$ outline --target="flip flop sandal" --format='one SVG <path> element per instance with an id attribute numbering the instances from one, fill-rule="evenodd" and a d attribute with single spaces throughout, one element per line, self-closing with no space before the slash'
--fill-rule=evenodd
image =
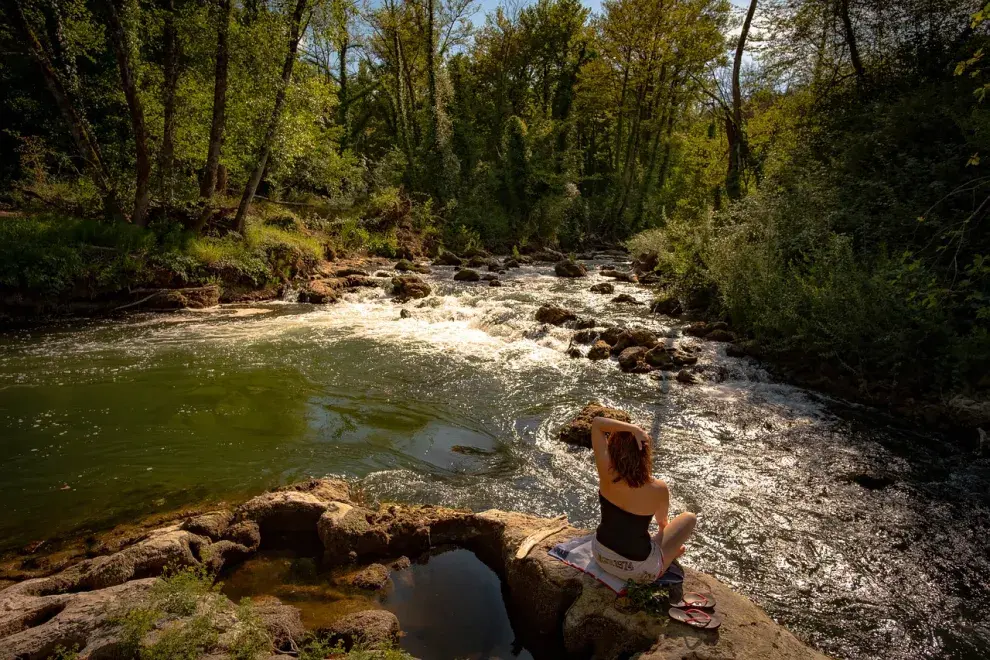
<path id="1" fill-rule="evenodd" d="M 721 617 L 714 613 L 708 613 L 698 609 L 687 609 L 687 610 L 671 607 L 668 613 L 671 618 L 686 624 L 692 627 L 703 629 L 715 629 L 719 627 L 722 621 Z"/>
<path id="2" fill-rule="evenodd" d="M 714 597 L 710 593 L 690 592 L 684 592 L 679 602 L 670 602 L 670 606 L 675 608 L 684 609 L 694 608 L 701 609 L 711 609 L 715 608 L 716 604 Z"/>

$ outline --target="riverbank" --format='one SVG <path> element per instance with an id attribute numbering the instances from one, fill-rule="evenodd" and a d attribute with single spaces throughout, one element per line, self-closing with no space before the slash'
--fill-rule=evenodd
<path id="1" fill-rule="evenodd" d="M 516 553 L 525 541 L 552 527 L 556 521 L 505 511 L 474 512 L 430 506 L 362 502 L 343 481 L 315 480 L 260 495 L 237 507 L 190 516 L 175 524 L 152 530 L 113 553 L 89 558 L 54 574 L 17 583 L 0 591 L 2 658 L 45 657 L 58 647 L 79 649 L 81 658 L 127 650 L 130 643 L 150 654 L 165 649 L 165 644 L 198 643 L 196 657 L 250 650 L 243 657 L 261 657 L 311 644 L 314 637 L 330 643 L 401 646 L 401 622 L 381 609 L 351 612 L 319 631 L 303 629 L 298 610 L 270 598 L 240 608 L 212 590 L 201 590 L 181 607 L 152 609 L 148 603 L 176 582 L 158 579 L 165 571 L 191 567 L 214 574 L 230 570 L 262 550 L 288 550 L 317 562 L 321 573 L 345 565 L 355 568 L 349 574 L 390 563 L 401 572 L 401 557 L 414 558 L 439 546 L 452 545 L 470 550 L 500 576 L 514 629 L 534 657 L 543 657 L 538 649 L 559 649 L 570 657 L 613 658 L 642 651 L 649 658 L 679 658 L 702 647 L 710 657 L 755 658 L 824 658 L 767 617 L 756 605 L 710 576 L 686 569 L 685 588 L 711 591 L 724 621 L 719 631 L 699 630 L 643 611 L 588 576 L 547 556 L 550 546 L 588 531 L 568 526 L 539 541 L 523 558 Z M 135 639 L 134 611 L 147 615 Z"/>

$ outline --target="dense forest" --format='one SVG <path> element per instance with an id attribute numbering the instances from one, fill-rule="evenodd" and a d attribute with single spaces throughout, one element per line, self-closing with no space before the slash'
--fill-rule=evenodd
<path id="1" fill-rule="evenodd" d="M 570 253 L 625 240 L 635 253 L 655 252 L 664 295 L 722 318 L 778 355 L 815 355 L 853 383 L 883 378 L 886 387 L 942 394 L 990 389 L 990 176 L 980 157 L 990 159 L 989 77 L 982 68 L 990 8 L 961 0 L 749 0 L 743 8 L 722 0 L 605 0 L 596 14 L 576 0 L 507 3 L 485 16 L 468 0 L 43 0 L 4 0 L 0 25 L 0 203 L 0 289 L 48 294 L 160 280 L 163 269 L 187 283 L 233 272 L 258 284 L 283 275 L 286 252 L 304 261 L 360 250 L 391 258 L 404 252 L 403 236 L 414 231 L 429 253 L 485 248 L 498 252 L 553 247 Z"/>

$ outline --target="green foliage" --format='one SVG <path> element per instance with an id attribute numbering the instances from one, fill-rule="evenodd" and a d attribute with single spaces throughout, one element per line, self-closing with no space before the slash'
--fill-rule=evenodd
<path id="1" fill-rule="evenodd" d="M 324 660 L 328 658 L 354 660 L 413 660 L 413 656 L 404 651 L 389 644 L 378 644 L 373 647 L 357 644 L 348 651 L 340 641 L 332 644 L 325 640 L 313 636 L 300 647 L 298 660 Z"/>
<path id="2" fill-rule="evenodd" d="M 79 656 L 80 646 L 76 644 L 70 647 L 66 647 L 61 645 L 56 646 L 52 653 L 51 660 L 77 660 Z"/>
<path id="3" fill-rule="evenodd" d="M 244 598 L 237 606 L 237 618 L 240 624 L 240 629 L 231 647 L 231 655 L 234 660 L 254 660 L 269 653 L 272 645 L 271 640 L 264 628 L 264 624 L 254 607 L 250 598 Z"/>
<path id="4" fill-rule="evenodd" d="M 217 647 L 221 633 L 232 619 L 236 617 L 235 633 L 229 647 L 231 656 L 237 660 L 251 660 L 267 656 L 271 650 L 271 641 L 266 632 L 262 621 L 249 598 L 234 608 L 219 592 L 219 585 L 214 584 L 214 576 L 202 567 L 168 568 L 152 587 L 146 598 L 139 605 L 119 614 L 114 621 L 120 633 L 123 646 L 123 657 L 133 657 L 142 660 L 196 660 Z"/>
<path id="5" fill-rule="evenodd" d="M 167 567 L 160 578 L 156 581 L 151 590 L 151 598 L 157 608 L 167 614 L 178 616 L 189 616 L 195 613 L 197 603 L 205 594 L 216 593 L 220 590 L 214 583 L 214 575 L 201 565 L 193 567 Z"/>
<path id="6" fill-rule="evenodd" d="M 635 608 L 657 616 L 666 615 L 669 608 L 670 593 L 668 588 L 651 584 L 647 584 L 628 581 L 626 585 L 626 596 Z"/>
<path id="7" fill-rule="evenodd" d="M 129 287 L 156 286 L 162 271 L 173 274 L 183 283 L 198 284 L 219 280 L 231 283 L 248 282 L 257 285 L 289 278 L 313 268 L 323 257 L 323 243 L 318 237 L 297 231 L 289 231 L 254 220 L 249 223 L 244 237 L 229 235 L 221 238 L 192 236 L 175 225 L 163 224 L 149 231 L 125 224 L 114 224 L 54 215 L 0 218 L 0 288 L 29 292 L 54 297 L 87 291 L 115 291 Z"/>
<path id="8" fill-rule="evenodd" d="M 472 249 L 477 249 L 482 247 L 483 243 L 478 233 L 469 229 L 463 225 L 459 225 L 455 227 L 448 228 L 443 237 L 443 246 L 456 254 L 462 254 Z"/>
<path id="9" fill-rule="evenodd" d="M 398 236 L 394 228 L 382 233 L 378 233 L 369 235 L 366 245 L 368 252 L 375 256 L 390 258 L 396 258 L 399 250 Z"/>
<path id="10" fill-rule="evenodd" d="M 406 203 L 402 196 L 400 189 L 396 187 L 388 187 L 375 191 L 369 198 L 366 209 L 365 218 L 380 219 L 387 223 L 394 223 L 401 219 L 405 213 Z"/>

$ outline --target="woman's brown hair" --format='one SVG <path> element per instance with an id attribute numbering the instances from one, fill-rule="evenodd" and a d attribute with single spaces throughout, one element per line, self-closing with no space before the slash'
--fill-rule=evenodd
<path id="1" fill-rule="evenodd" d="M 624 431 L 616 431 L 609 435 L 607 446 L 612 471 L 617 475 L 613 481 L 618 482 L 623 479 L 631 488 L 638 488 L 648 483 L 651 479 L 652 453 L 649 439 L 643 442 L 643 450 L 639 448 L 636 438 L 631 433 Z"/>

